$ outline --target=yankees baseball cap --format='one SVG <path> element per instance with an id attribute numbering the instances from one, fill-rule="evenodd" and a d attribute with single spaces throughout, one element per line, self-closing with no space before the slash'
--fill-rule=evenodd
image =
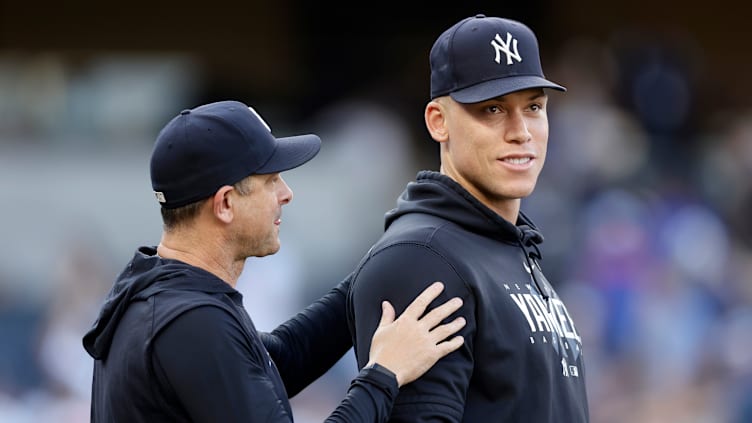
<path id="1" fill-rule="evenodd" d="M 239 101 L 220 101 L 184 110 L 167 123 L 157 136 L 150 160 L 150 171 L 153 190 L 161 206 L 168 209 L 177 208 L 211 196 L 222 186 L 234 184 L 250 175 L 275 173 L 295 168 L 307 162 L 319 152 L 321 143 L 320 138 L 312 134 L 278 138 L 272 135 L 271 129 L 254 109 Z"/>
<path id="2" fill-rule="evenodd" d="M 431 99 L 448 94 L 458 103 L 475 103 L 529 88 L 550 88 L 566 92 L 564 87 L 546 79 L 542 71 L 537 38 L 530 28 L 518 21 L 479 14 L 461 20 L 445 31 L 437 38 L 430 52 L 431 84 Z"/>

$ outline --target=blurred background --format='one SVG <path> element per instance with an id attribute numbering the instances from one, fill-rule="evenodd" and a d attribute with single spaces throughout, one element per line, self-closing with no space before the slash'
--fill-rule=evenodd
<path id="1" fill-rule="evenodd" d="M 709 4 L 674 0 L 494 2 L 462 2 L 449 6 L 377 2 L 337 5 L 300 1 L 133 1 L 109 4 L 77 0 L 47 4 L 0 0 L 0 340 L 0 422 L 88 422 L 91 361 L 80 344 L 113 280 L 138 246 L 158 244 L 162 224 L 149 182 L 148 159 L 155 134 L 178 111 L 211 101 L 236 98 L 254 106 L 279 136 L 314 131 L 324 140 L 320 155 L 309 164 L 284 174 L 296 197 L 284 210 L 281 251 L 273 257 L 249 260 L 238 286 L 258 327 L 268 331 L 344 278 L 383 230 L 383 215 L 419 169 L 438 169 L 438 149 L 425 130 L 422 117 L 429 90 L 428 52 L 436 36 L 459 19 L 479 13 L 523 20 L 538 34 L 545 75 L 569 88 L 567 94 L 551 93 L 549 156 L 536 190 L 522 205 L 545 233 L 542 266 L 568 305 L 584 341 L 592 422 L 752 423 L 752 57 L 746 49 L 752 38 L 747 1 L 721 0 Z M 297 422 L 322 422 L 343 396 L 356 370 L 351 351 L 325 376 L 292 400 Z"/>

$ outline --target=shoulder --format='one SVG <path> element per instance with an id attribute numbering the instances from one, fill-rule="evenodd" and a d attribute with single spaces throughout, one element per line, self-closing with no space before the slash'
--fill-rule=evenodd
<path id="1" fill-rule="evenodd" d="M 444 295 L 468 298 L 470 285 L 466 279 L 460 265 L 455 257 L 437 249 L 429 243 L 402 240 L 379 247 L 361 261 L 353 275 L 348 296 L 348 307 L 365 307 L 373 310 L 375 314 L 379 313 L 380 300 L 390 300 L 397 310 L 405 309 L 410 300 L 435 281 L 442 281 L 446 287 Z"/>
<path id="2" fill-rule="evenodd" d="M 155 352 L 161 351 L 161 355 L 168 351 L 182 354 L 190 352 L 199 356 L 245 356 L 256 361 L 263 360 L 263 354 L 256 350 L 261 341 L 249 318 L 245 323 L 242 317 L 224 307 L 220 307 L 209 302 L 189 309 L 169 320 L 157 323 L 162 329 L 155 334 L 154 342 Z"/>
<path id="3" fill-rule="evenodd" d="M 411 213 L 402 216 L 392 222 L 381 237 L 369 251 L 369 255 L 375 255 L 392 248 L 397 247 L 405 253 L 412 252 L 417 255 L 426 254 L 436 254 L 446 256 L 452 256 L 451 239 L 459 234 L 464 233 L 464 229 L 452 222 L 441 217 L 422 213 Z"/>
<path id="4" fill-rule="evenodd" d="M 243 311 L 228 298 L 222 295 L 213 295 L 205 292 L 182 290 L 168 290 L 152 296 L 153 306 L 153 329 L 155 336 L 169 326 L 174 326 L 174 322 L 179 321 L 182 325 L 186 322 L 196 322 L 201 327 L 208 325 L 213 326 L 231 324 L 237 327 L 243 328 L 242 314 Z"/>

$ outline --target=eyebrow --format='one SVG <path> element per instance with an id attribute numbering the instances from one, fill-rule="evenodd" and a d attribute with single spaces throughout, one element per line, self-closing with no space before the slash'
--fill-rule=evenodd
<path id="1" fill-rule="evenodd" d="M 542 90 L 540 92 L 532 95 L 527 99 L 529 100 L 533 100 L 544 97 L 548 97 L 547 96 L 546 92 Z"/>

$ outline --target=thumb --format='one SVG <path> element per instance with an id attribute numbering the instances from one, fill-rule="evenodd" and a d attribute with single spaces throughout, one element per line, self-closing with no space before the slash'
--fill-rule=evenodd
<path id="1" fill-rule="evenodd" d="M 393 307 L 389 301 L 382 301 L 382 313 L 381 320 L 378 327 L 382 327 L 391 324 L 395 319 L 395 311 Z"/>

